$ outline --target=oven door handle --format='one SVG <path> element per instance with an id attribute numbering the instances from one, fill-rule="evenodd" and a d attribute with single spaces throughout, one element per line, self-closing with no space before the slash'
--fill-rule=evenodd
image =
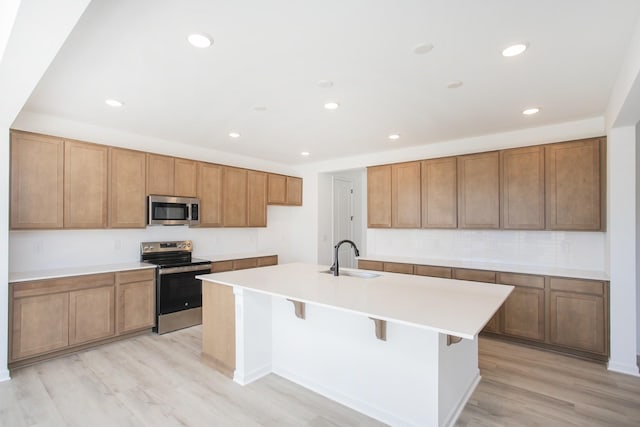
<path id="1" fill-rule="evenodd" d="M 161 275 L 190 272 L 202 271 L 204 273 L 210 273 L 211 268 L 211 264 L 199 264 L 201 265 L 182 266 L 178 267 L 160 268 L 158 274 Z"/>

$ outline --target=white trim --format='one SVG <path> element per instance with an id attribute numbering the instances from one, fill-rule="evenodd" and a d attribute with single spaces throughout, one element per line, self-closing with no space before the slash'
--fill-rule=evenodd
<path id="1" fill-rule="evenodd" d="M 10 373 L 10 371 L 6 369 L 2 370 L 0 370 L 0 382 L 3 382 L 11 380 Z"/>
<path id="2" fill-rule="evenodd" d="M 270 365 L 265 365 L 263 366 L 243 375 L 237 370 L 234 371 L 233 381 L 243 386 L 251 383 L 265 376 L 270 374 L 272 371 Z"/>
<path id="3" fill-rule="evenodd" d="M 629 375 L 631 376 L 640 377 L 640 374 L 638 366 L 633 364 L 628 364 L 620 363 L 609 361 L 607 368 L 609 371 L 616 372 Z"/>
<path id="4" fill-rule="evenodd" d="M 444 424 L 446 426 L 454 426 L 476 388 L 481 380 L 481 376 L 478 370 L 478 373 L 475 378 L 473 378 L 469 386 L 462 399 L 458 403 L 458 404 L 454 409 L 449 417 Z"/>

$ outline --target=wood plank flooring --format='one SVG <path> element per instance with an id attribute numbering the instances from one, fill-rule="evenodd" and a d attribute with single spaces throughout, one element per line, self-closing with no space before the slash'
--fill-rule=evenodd
<path id="1" fill-rule="evenodd" d="M 160 336 L 150 334 L 13 371 L 13 381 L 0 383 L 0 426 L 249 426 L 383 426 L 376 421 L 274 375 L 266 377 L 246 387 L 239 386 L 201 362 L 201 326 Z M 455 426 L 640 426 L 640 379 L 609 372 L 602 365 L 489 339 L 480 339 L 480 356 L 482 380 Z"/>

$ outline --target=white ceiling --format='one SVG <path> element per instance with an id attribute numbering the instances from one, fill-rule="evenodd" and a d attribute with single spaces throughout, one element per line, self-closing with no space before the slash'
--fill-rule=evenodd
<path id="1" fill-rule="evenodd" d="M 640 13 L 639 0 L 438 0 L 227 0 L 93 0 L 23 110 L 56 116 L 144 135 L 192 144 L 283 163 L 296 164 L 560 122 L 603 115 Z M 215 42 L 209 49 L 197 49 L 187 44 L 186 36 L 197 31 L 210 34 Z M 501 49 L 520 40 L 531 44 L 523 55 L 512 58 L 501 57 Z M 430 54 L 416 55 L 412 50 L 422 42 L 435 45 Z M 104 104 L 105 98 L 117 98 L 126 104 L 117 110 Z M 520 112 L 531 105 L 541 107 L 539 115 L 525 117 Z M 341 104 L 337 111 L 326 111 L 322 105 L 332 99 Z M 459 89 L 447 89 L 447 84 L 455 79 L 465 82 Z M 318 80 L 332 80 L 332 88 L 318 87 Z M 242 134 L 236 141 L 227 136 L 231 130 Z M 402 136 L 395 142 L 388 139 L 392 132 Z M 312 152 L 308 158 L 299 156 L 301 151 Z M 265 106 L 267 111 L 255 111 L 256 106 Z"/>

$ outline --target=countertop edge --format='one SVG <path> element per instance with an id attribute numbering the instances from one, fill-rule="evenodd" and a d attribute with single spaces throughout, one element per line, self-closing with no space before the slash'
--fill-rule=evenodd
<path id="1" fill-rule="evenodd" d="M 39 280 L 45 280 L 58 278 L 78 276 L 105 273 L 134 270 L 151 269 L 155 269 L 156 265 L 138 262 L 124 263 L 101 265 L 73 267 L 54 269 L 39 270 L 20 272 L 9 272 L 9 284 L 16 283 Z"/>

